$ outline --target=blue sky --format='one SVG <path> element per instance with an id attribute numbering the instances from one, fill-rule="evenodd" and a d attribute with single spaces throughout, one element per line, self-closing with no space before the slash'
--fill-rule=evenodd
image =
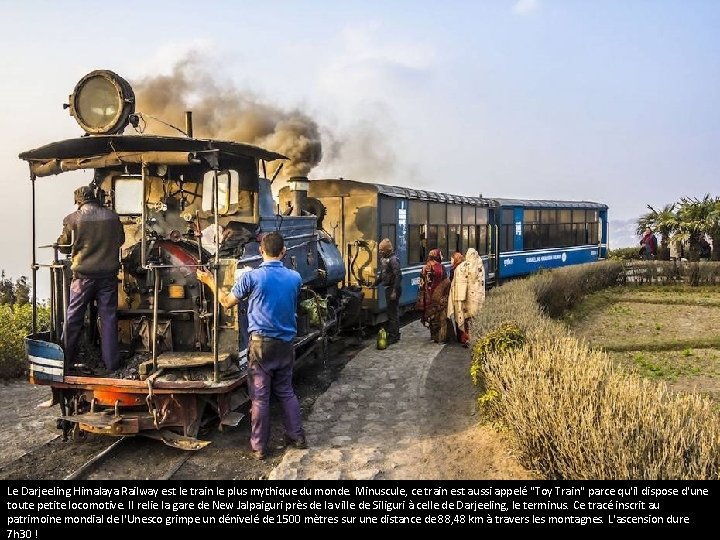
<path id="1" fill-rule="evenodd" d="M 176 63 L 193 57 L 198 76 L 282 110 L 300 109 L 317 123 L 323 136 L 324 158 L 309 177 L 337 176 L 470 195 L 554 199 L 582 199 L 608 203 L 614 227 L 610 247 L 620 247 L 638 241 L 626 228 L 651 205 L 660 207 L 683 196 L 719 195 L 720 141 L 720 2 L 709 0 L 626 0 L 344 1 L 301 1 L 125 2 L 119 4 L 85 1 L 0 0 L 0 161 L 5 200 L 12 203 L 2 213 L 1 266 L 12 278 L 30 272 L 30 186 L 26 164 L 16 157 L 22 151 L 82 134 L 63 106 L 77 81 L 92 69 L 110 69 L 133 81 L 171 72 Z M 87 175 L 67 174 L 38 180 L 39 244 L 54 242 L 63 216 L 72 210 L 72 189 L 90 179 Z"/>

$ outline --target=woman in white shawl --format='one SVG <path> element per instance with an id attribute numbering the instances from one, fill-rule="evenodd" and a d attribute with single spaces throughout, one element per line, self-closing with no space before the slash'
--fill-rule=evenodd
<path id="1" fill-rule="evenodd" d="M 464 346 L 468 346 L 470 321 L 481 308 L 485 298 L 485 279 L 483 263 L 477 251 L 473 248 L 469 248 L 465 256 L 465 261 L 458 265 L 453 276 L 449 297 L 447 316 L 455 322 L 458 339 Z"/>

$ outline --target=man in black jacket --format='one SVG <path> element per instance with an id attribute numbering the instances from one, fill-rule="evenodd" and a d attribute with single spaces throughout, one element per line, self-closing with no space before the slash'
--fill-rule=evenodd
<path id="1" fill-rule="evenodd" d="M 386 330 L 388 334 L 388 346 L 398 342 L 400 338 L 399 325 L 399 305 L 401 294 L 401 273 L 399 261 L 393 250 L 393 246 L 390 240 L 386 238 L 379 243 L 379 249 L 381 260 L 381 269 L 380 274 L 375 281 L 375 285 L 381 284 L 385 286 L 385 296 L 386 300 L 388 321 Z"/>
<path id="2" fill-rule="evenodd" d="M 96 299 L 101 326 L 101 338 L 102 360 L 108 370 L 113 371 L 119 367 L 117 332 L 118 274 L 120 263 L 119 251 L 125 239 L 122 225 L 117 214 L 111 209 L 100 205 L 91 186 L 82 186 L 75 190 L 75 199 L 78 209 L 63 219 L 63 230 L 57 242 L 61 252 L 72 255 L 71 269 L 73 276 L 70 288 L 70 295 L 63 334 L 63 340 L 66 363 L 73 364 L 87 306 Z"/>

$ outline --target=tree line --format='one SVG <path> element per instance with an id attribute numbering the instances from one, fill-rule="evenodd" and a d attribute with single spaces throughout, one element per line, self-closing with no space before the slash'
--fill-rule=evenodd
<path id="1" fill-rule="evenodd" d="M 648 227 L 661 236 L 658 251 L 658 259 L 669 260 L 670 256 L 670 245 L 676 242 L 685 247 L 685 255 L 688 260 L 695 261 L 699 260 L 700 247 L 699 242 L 706 235 L 711 238 L 712 247 L 710 259 L 714 261 L 720 260 L 720 253 L 718 249 L 720 245 L 720 197 L 714 197 L 707 194 L 701 199 L 690 197 L 682 197 L 677 202 L 666 204 L 661 210 L 648 205 L 649 212 L 642 215 L 637 222 L 637 234 L 642 235 L 643 231 Z"/>
<path id="2" fill-rule="evenodd" d="M 27 276 L 22 276 L 13 282 L 11 279 L 7 278 L 4 269 L 0 274 L 0 305 L 24 305 L 30 303 L 30 293 L 31 289 L 29 284 Z"/>

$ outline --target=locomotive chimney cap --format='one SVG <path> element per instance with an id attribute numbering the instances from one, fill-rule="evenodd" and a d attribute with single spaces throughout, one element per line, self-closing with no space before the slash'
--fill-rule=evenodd
<path id="1" fill-rule="evenodd" d="M 304 176 L 294 176 L 288 179 L 288 183 L 290 187 L 291 191 L 307 191 L 309 188 L 309 181 L 308 177 Z"/>

